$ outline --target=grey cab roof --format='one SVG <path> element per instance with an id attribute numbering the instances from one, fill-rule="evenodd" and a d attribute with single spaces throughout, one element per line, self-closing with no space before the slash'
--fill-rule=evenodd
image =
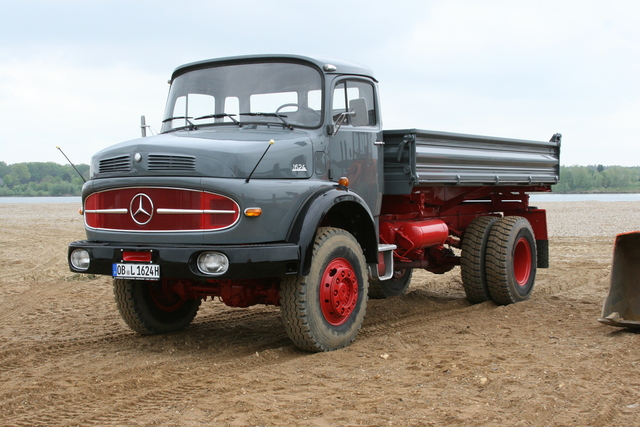
<path id="1" fill-rule="evenodd" d="M 218 65 L 229 64 L 257 62 L 275 62 L 282 61 L 289 62 L 308 63 L 314 65 L 321 70 L 324 74 L 355 75 L 366 76 L 375 79 L 372 70 L 364 66 L 357 64 L 339 60 L 298 55 L 278 54 L 251 55 L 237 56 L 209 59 L 181 65 L 172 72 L 171 80 L 184 73 L 196 69 L 200 69 Z"/>

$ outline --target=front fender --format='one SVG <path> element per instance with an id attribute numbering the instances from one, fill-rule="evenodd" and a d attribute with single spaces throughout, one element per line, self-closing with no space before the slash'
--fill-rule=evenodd
<path id="1" fill-rule="evenodd" d="M 299 244 L 301 251 L 300 274 L 304 276 L 309 274 L 316 231 L 320 226 L 331 226 L 344 229 L 353 235 L 362 247 L 367 263 L 377 263 L 378 232 L 375 220 L 366 203 L 357 193 L 341 187 L 325 187 L 309 198 L 299 211 L 288 235 L 287 242 Z"/>

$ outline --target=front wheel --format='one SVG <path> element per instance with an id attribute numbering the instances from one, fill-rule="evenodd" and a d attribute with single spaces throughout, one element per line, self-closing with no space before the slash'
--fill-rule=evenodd
<path id="1" fill-rule="evenodd" d="M 335 350 L 349 345 L 355 338 L 362 324 L 366 309 L 368 284 L 367 280 L 366 263 L 361 247 L 354 237 L 345 230 L 331 227 L 323 227 L 318 229 L 314 243 L 311 268 L 308 276 L 286 277 L 281 283 L 281 309 L 284 326 L 289 336 L 296 346 L 305 350 L 318 352 Z"/>
<path id="2" fill-rule="evenodd" d="M 487 285 L 492 299 L 495 303 L 505 305 L 529 299 L 533 289 L 536 272 L 537 261 L 535 237 L 529 221 L 525 218 L 514 216 L 508 216 L 497 221 L 491 229 L 487 245 L 486 264 L 485 262 Z"/>
<path id="3" fill-rule="evenodd" d="M 200 299 L 185 300 L 170 290 L 168 286 L 161 281 L 142 281 L 113 279 L 114 293 L 118 309 L 122 318 L 133 331 L 146 335 L 166 333 L 181 330 L 187 327 L 196 315 L 201 303 Z"/>

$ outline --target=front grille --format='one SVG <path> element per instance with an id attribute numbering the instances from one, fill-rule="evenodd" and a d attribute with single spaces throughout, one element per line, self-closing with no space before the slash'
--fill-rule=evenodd
<path id="1" fill-rule="evenodd" d="M 122 172 L 129 172 L 131 169 L 131 164 L 130 160 L 129 155 L 124 155 L 116 157 L 110 158 L 100 160 L 99 165 L 99 173 Z"/>
<path id="2" fill-rule="evenodd" d="M 186 232 L 223 230 L 232 227 L 239 221 L 241 213 L 239 205 L 230 198 L 219 194 L 190 189 L 158 187 L 133 187 L 107 190 L 91 194 L 85 199 L 84 214 L 86 226 L 93 229 L 148 232 Z"/>
<path id="3" fill-rule="evenodd" d="M 194 156 L 161 155 L 155 154 L 150 154 L 148 158 L 148 165 L 147 167 L 149 171 L 169 170 L 186 171 L 194 171 L 196 168 L 196 160 Z"/>

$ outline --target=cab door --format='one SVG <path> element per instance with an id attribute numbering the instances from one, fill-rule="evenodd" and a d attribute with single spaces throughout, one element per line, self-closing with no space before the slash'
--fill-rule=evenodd
<path id="1" fill-rule="evenodd" d="M 351 78 L 344 78 L 336 82 L 332 89 L 332 100 L 329 104 L 331 108 L 329 146 L 329 179 L 336 182 L 342 177 L 347 177 L 349 181 L 349 188 L 359 194 L 366 202 L 374 215 L 378 215 L 381 207 L 383 179 L 383 150 L 381 126 L 378 113 L 376 88 L 373 82 L 365 79 Z"/>

